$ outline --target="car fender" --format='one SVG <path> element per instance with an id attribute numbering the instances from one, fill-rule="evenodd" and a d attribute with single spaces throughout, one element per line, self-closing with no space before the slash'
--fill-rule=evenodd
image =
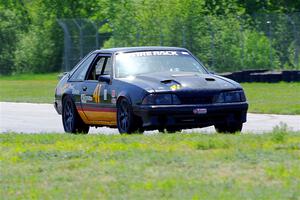
<path id="1" fill-rule="evenodd" d="M 130 96 L 127 91 L 121 91 L 118 95 L 117 100 L 117 104 L 121 98 L 126 98 L 131 105 L 132 105 L 132 101 Z"/>

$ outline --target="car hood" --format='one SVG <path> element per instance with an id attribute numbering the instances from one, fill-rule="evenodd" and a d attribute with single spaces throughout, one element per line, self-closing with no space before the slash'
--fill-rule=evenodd
<path id="1" fill-rule="evenodd" d="M 135 85 L 147 90 L 148 91 L 159 92 L 179 90 L 228 90 L 241 89 L 241 86 L 237 83 L 229 79 L 219 76 L 212 74 L 202 74 L 187 72 L 158 72 L 154 73 L 151 73 L 139 75 L 132 77 L 128 78 L 128 82 Z"/>

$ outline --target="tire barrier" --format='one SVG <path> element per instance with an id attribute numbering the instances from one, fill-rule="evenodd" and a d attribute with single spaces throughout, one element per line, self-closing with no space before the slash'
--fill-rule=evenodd
<path id="1" fill-rule="evenodd" d="M 286 82 L 300 82 L 300 70 L 285 70 L 280 72 L 276 72 L 265 70 L 244 70 L 246 71 L 241 71 L 229 73 L 225 73 L 221 74 L 220 75 L 225 77 L 236 81 L 240 83 L 243 82 L 261 82 L 274 83 L 283 81 Z"/>

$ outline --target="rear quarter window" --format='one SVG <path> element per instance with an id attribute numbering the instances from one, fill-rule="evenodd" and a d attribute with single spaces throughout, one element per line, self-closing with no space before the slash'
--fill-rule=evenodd
<path id="1" fill-rule="evenodd" d="M 87 57 L 85 61 L 84 60 L 73 74 L 70 79 L 70 81 L 83 81 L 85 78 L 87 72 L 95 56 L 95 54 L 93 54 L 88 57 Z"/>

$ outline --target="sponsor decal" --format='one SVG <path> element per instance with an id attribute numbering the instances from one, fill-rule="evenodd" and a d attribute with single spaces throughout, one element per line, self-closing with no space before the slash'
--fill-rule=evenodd
<path id="1" fill-rule="evenodd" d="M 111 93 L 112 98 L 116 97 L 116 91 L 114 90 L 112 90 Z"/>
<path id="2" fill-rule="evenodd" d="M 170 86 L 170 88 L 172 91 L 177 90 L 181 88 L 181 85 L 177 84 L 173 84 L 175 85 Z"/>
<path id="3" fill-rule="evenodd" d="M 88 96 L 87 94 L 86 99 L 86 101 L 91 101 L 89 102 L 93 101 L 93 97 L 92 96 Z"/>
<path id="4" fill-rule="evenodd" d="M 116 104 L 116 98 L 112 98 L 111 101 L 112 104 Z"/>
<path id="5" fill-rule="evenodd" d="M 105 102 L 107 99 L 107 89 L 104 89 L 104 91 L 103 98 Z"/>
<path id="6" fill-rule="evenodd" d="M 196 114 L 206 114 L 207 113 L 207 109 L 205 108 L 195 108 L 197 109 L 193 109 L 193 113 Z"/>
<path id="7" fill-rule="evenodd" d="M 140 57 L 143 56 L 178 56 L 178 55 L 177 51 L 146 51 L 142 52 L 137 52 L 131 53 L 127 53 L 127 55 Z"/>
<path id="8" fill-rule="evenodd" d="M 89 96 L 85 94 L 81 94 L 81 101 L 82 103 L 86 103 L 88 101 L 93 101 L 93 97 L 91 96 Z"/>
<path id="9" fill-rule="evenodd" d="M 81 94 L 81 101 L 82 103 L 86 103 L 86 98 L 85 97 L 86 95 L 85 94 Z"/>

